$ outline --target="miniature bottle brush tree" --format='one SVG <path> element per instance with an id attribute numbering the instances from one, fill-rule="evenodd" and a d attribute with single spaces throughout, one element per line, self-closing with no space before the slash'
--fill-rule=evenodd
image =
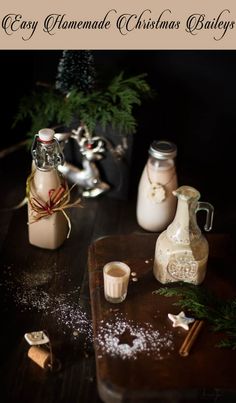
<path id="1" fill-rule="evenodd" d="M 129 190 L 129 174 L 131 161 L 133 138 L 132 134 L 136 131 L 137 123 L 135 115 L 135 107 L 140 106 L 144 97 L 150 97 L 153 93 L 145 78 L 146 74 L 128 77 L 122 72 L 115 76 L 107 83 L 101 82 L 96 75 L 93 55 L 89 50 L 79 51 L 65 50 L 59 60 L 55 82 L 51 84 L 45 83 L 40 84 L 29 94 L 22 97 L 15 120 L 15 124 L 26 119 L 30 124 L 29 134 L 31 138 L 41 127 L 64 128 L 68 131 L 76 130 L 81 125 L 86 126 L 91 136 L 96 135 L 106 138 L 107 150 L 105 157 L 97 163 L 99 169 L 102 173 L 102 177 L 111 187 L 109 196 L 126 200 Z M 77 152 L 75 146 L 69 142 L 64 150 L 67 161 L 77 166 L 81 166 L 81 156 L 77 146 Z"/>
<path id="2" fill-rule="evenodd" d="M 89 51 L 75 51 L 65 50 L 63 53 L 58 65 L 57 77 L 54 84 L 45 83 L 37 85 L 35 89 L 30 94 L 23 96 L 20 102 L 18 112 L 15 119 L 15 124 L 24 119 L 29 119 L 31 124 L 30 132 L 33 136 L 40 128 L 65 125 L 70 127 L 72 122 L 77 118 L 81 122 L 88 127 L 89 131 L 93 133 L 98 123 L 104 129 L 109 126 L 111 126 L 123 134 L 131 134 L 135 132 L 137 123 L 133 111 L 134 105 L 141 105 L 141 98 L 145 95 L 151 95 L 151 89 L 145 79 L 146 74 L 142 74 L 125 79 L 123 71 L 116 75 L 107 85 L 102 85 L 97 80 L 95 71 L 93 54 Z"/>

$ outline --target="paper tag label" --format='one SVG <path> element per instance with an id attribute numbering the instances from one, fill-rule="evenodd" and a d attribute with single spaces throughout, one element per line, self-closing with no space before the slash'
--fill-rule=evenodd
<path id="1" fill-rule="evenodd" d="M 166 196 L 166 192 L 164 186 L 158 183 L 156 184 L 152 184 L 149 189 L 148 194 L 149 199 L 150 199 L 155 203 L 160 203 L 165 200 Z"/>

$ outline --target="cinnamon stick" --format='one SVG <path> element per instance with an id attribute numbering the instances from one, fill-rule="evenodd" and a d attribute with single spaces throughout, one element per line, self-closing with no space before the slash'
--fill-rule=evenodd
<path id="1" fill-rule="evenodd" d="M 196 320 L 193 324 L 188 333 L 182 345 L 179 350 L 179 354 L 184 357 L 188 356 L 191 348 L 193 345 L 203 325 L 204 321 L 202 320 Z"/>

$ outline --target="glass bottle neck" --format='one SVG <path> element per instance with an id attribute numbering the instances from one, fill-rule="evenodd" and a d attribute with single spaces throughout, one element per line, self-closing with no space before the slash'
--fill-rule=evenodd
<path id="1" fill-rule="evenodd" d="M 148 160 L 148 164 L 150 164 L 152 168 L 156 169 L 165 170 L 172 168 L 175 166 L 174 160 L 172 159 L 166 159 L 164 160 L 158 159 L 154 157 L 150 156 Z"/>
<path id="2" fill-rule="evenodd" d="M 51 140 L 53 141 L 47 142 L 43 142 L 39 140 L 37 136 L 36 137 L 32 146 L 32 155 L 36 168 L 42 171 L 49 171 L 53 169 L 57 168 L 58 165 L 63 164 L 64 160 L 64 158 L 59 144 L 56 139 Z"/>
<path id="3" fill-rule="evenodd" d="M 196 217 L 196 213 L 198 201 L 197 200 L 185 200 L 179 197 L 178 201 L 176 214 L 174 219 L 167 229 L 167 234 L 170 239 L 177 243 L 189 245 L 192 240 L 201 237 L 201 231 L 197 224 Z"/>

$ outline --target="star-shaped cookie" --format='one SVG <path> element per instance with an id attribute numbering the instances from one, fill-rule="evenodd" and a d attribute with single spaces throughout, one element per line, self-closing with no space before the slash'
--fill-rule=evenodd
<path id="1" fill-rule="evenodd" d="M 189 324 L 195 321 L 195 319 L 193 318 L 186 317 L 185 313 L 182 310 L 178 315 L 168 314 L 168 318 L 173 322 L 173 327 L 181 327 L 185 329 L 185 330 L 189 330 Z"/>

